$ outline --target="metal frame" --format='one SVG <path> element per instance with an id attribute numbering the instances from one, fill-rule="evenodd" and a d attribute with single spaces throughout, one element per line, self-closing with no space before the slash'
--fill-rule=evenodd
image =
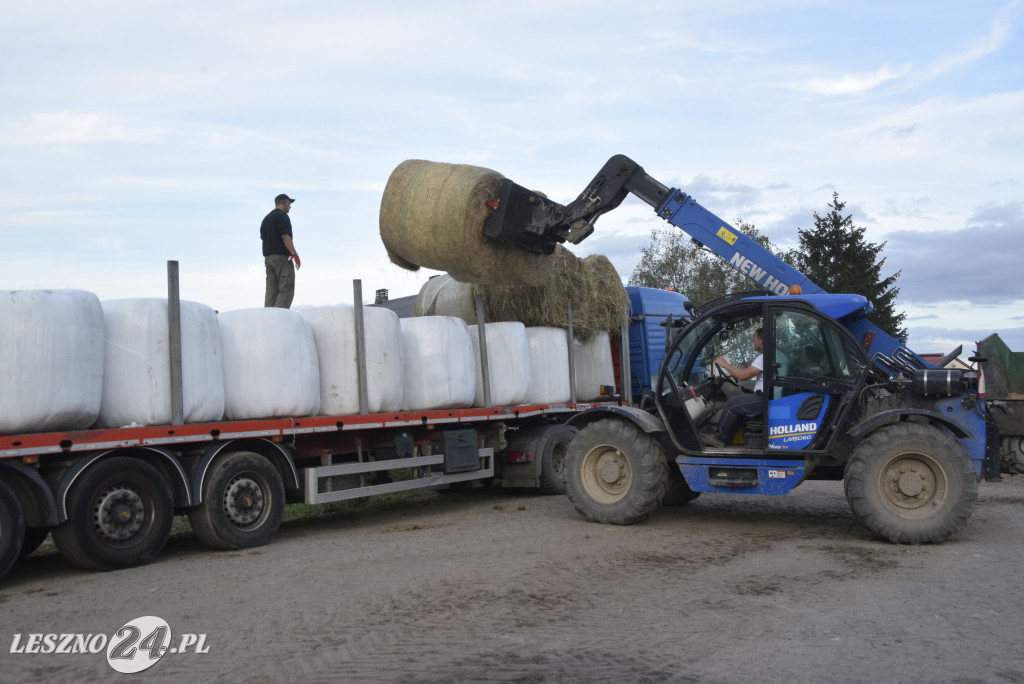
<path id="1" fill-rule="evenodd" d="M 318 492 L 319 479 L 342 475 L 358 475 L 402 468 L 420 468 L 440 465 L 444 464 L 445 458 L 443 454 L 400 459 L 333 465 L 302 469 L 305 487 L 304 500 L 306 504 L 319 504 L 366 497 L 378 494 L 424 488 L 432 488 L 448 484 L 484 479 L 494 477 L 494 451 L 490 448 L 478 449 L 479 456 L 485 465 L 478 470 L 454 474 L 440 473 L 429 473 L 424 477 L 398 482 L 349 488 L 330 492 Z"/>

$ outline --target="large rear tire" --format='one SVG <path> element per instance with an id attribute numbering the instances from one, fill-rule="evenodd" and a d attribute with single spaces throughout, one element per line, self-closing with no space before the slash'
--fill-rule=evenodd
<path id="1" fill-rule="evenodd" d="M 143 564 L 153 559 L 161 550 L 169 537 L 173 513 L 173 501 L 169 486 L 156 468 L 141 460 L 128 457 L 104 458 L 88 468 L 72 486 L 67 497 L 68 520 L 51 531 L 59 551 L 71 562 L 84 569 L 109 570 Z"/>
<path id="2" fill-rule="evenodd" d="M 251 452 L 238 451 L 221 455 L 213 464 L 202 488 L 202 503 L 188 511 L 189 520 L 198 537 L 210 547 L 220 549 L 234 549 L 255 547 L 266 543 L 278 529 L 284 515 L 285 493 L 282 478 L 274 465 L 261 455 Z"/>
<path id="3" fill-rule="evenodd" d="M 25 526 L 24 515 L 19 500 L 12 490 L 4 483 L 0 481 L 0 577 L 3 577 L 20 557 L 25 537 Z"/>
<path id="4" fill-rule="evenodd" d="M 884 428 L 872 434 L 855 448 L 847 465 L 844 484 L 847 500 L 855 515 L 870 531 L 892 542 L 906 544 L 939 543 L 963 528 L 972 514 L 978 491 L 976 474 L 967 453 L 951 435 L 937 428 L 922 424 L 904 423 Z"/>
<path id="5" fill-rule="evenodd" d="M 667 488 L 667 464 L 662 448 L 656 440 L 631 423 L 611 418 L 596 421 L 582 428 L 569 447 L 567 454 L 566 472 L 567 494 L 577 511 L 592 521 L 608 524 L 627 525 L 646 519 L 659 506 Z"/>

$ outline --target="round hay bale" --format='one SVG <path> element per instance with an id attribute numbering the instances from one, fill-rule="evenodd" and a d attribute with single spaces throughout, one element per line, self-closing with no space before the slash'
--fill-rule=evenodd
<path id="1" fill-rule="evenodd" d="M 379 223 L 381 236 L 391 262 L 412 271 L 424 267 L 446 272 L 459 281 L 478 284 L 489 284 L 514 282 L 537 285 L 545 281 L 552 256 L 538 254 L 492 241 L 482 234 L 483 225 L 492 210 L 484 202 L 497 199 L 503 177 L 497 172 L 476 166 L 441 163 L 422 160 L 407 160 L 394 169 L 386 185 L 381 202 Z"/>
<path id="2" fill-rule="evenodd" d="M 584 341 L 603 331 L 616 332 L 620 329 L 629 301 L 617 272 L 606 257 L 596 254 L 581 260 L 560 245 L 555 251 L 550 277 L 544 284 L 533 286 L 518 284 L 490 285 L 471 285 L 459 282 L 448 276 L 433 278 L 422 288 L 413 311 L 420 315 L 442 315 L 459 317 L 471 324 L 476 323 L 475 296 L 479 293 L 483 299 L 486 322 L 518 321 L 529 327 L 568 327 L 567 304 L 572 302 L 574 335 Z"/>

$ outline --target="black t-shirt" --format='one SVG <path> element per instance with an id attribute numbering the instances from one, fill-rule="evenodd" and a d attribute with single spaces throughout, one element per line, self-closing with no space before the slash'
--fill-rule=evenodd
<path id="1" fill-rule="evenodd" d="M 287 213 L 276 207 L 263 219 L 260 231 L 263 247 L 263 255 L 280 254 L 289 255 L 290 253 L 283 243 L 281 236 L 286 234 L 292 236 L 292 231 L 290 219 Z"/>

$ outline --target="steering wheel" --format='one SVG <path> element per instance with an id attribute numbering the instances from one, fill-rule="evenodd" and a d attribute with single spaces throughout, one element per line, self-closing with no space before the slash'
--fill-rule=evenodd
<path id="1" fill-rule="evenodd" d="M 724 380 L 737 387 L 741 386 L 740 385 L 739 381 L 722 366 L 716 362 L 714 365 L 717 370 L 720 377 Z"/>

